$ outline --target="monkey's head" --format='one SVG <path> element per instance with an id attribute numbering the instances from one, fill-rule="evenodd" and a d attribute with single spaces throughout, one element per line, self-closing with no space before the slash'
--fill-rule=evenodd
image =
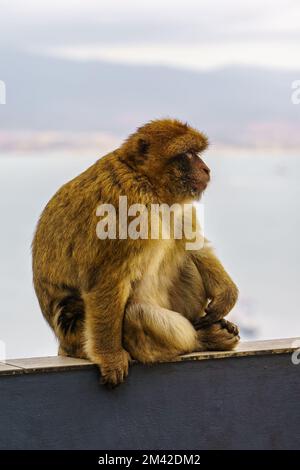
<path id="1" fill-rule="evenodd" d="M 135 172 L 146 175 L 156 191 L 165 202 L 183 202 L 199 198 L 210 180 L 210 171 L 200 156 L 208 145 L 207 137 L 195 129 L 177 120 L 169 119 L 154 120 L 141 127 L 125 141 L 121 148 L 122 157 Z"/>

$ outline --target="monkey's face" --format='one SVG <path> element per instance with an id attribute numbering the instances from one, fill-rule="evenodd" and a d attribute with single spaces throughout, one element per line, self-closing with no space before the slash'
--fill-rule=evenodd
<path id="1" fill-rule="evenodd" d="M 138 129 L 136 133 L 129 137 L 122 147 L 122 156 L 136 173 L 145 175 L 151 183 L 155 193 L 159 195 L 160 200 L 167 203 L 186 202 L 199 198 L 209 182 L 211 172 L 200 156 L 208 144 L 206 136 L 195 129 L 177 120 L 167 119 L 153 121 Z"/>
<path id="2" fill-rule="evenodd" d="M 175 197 L 177 196 L 181 199 L 198 199 L 206 188 L 210 179 L 210 170 L 196 151 L 192 150 L 187 150 L 189 151 L 177 155 L 168 160 L 166 168 L 166 183 L 171 185 L 171 190 Z"/>

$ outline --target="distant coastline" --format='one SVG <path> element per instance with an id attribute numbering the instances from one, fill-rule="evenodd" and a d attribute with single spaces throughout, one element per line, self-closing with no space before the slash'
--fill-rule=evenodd
<path id="1" fill-rule="evenodd" d="M 93 152 L 98 155 L 106 153 L 118 147 L 123 140 L 122 136 L 118 136 L 111 133 L 104 132 L 48 131 L 33 131 L 21 130 L 19 131 L 0 131 L 0 158 L 11 153 L 20 155 L 29 153 L 33 156 L 36 152 L 40 157 L 43 152 L 45 154 L 62 152 L 66 154 L 71 153 Z M 239 144 L 220 142 L 211 142 L 208 152 L 211 154 L 250 155 L 300 155 L 300 138 L 298 144 L 294 142 L 291 144 L 269 144 L 258 139 L 252 143 Z M 270 138 L 270 142 L 275 141 Z"/>

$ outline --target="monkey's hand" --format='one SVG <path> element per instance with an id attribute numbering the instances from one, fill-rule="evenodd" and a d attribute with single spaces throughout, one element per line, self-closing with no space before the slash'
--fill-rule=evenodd
<path id="1" fill-rule="evenodd" d="M 218 286 L 214 292 L 210 296 L 210 301 L 208 305 L 205 310 L 206 315 L 196 320 L 194 324 L 196 328 L 204 328 L 209 326 L 215 323 L 220 320 L 228 314 L 236 303 L 238 296 L 238 290 L 235 284 L 231 281 L 226 283 L 222 286 Z"/>
<path id="2" fill-rule="evenodd" d="M 124 349 L 120 350 L 121 351 L 110 353 L 101 353 L 99 359 L 102 378 L 102 382 L 110 387 L 114 387 L 118 385 L 124 381 L 128 374 L 129 363 L 131 358 L 128 352 Z"/>

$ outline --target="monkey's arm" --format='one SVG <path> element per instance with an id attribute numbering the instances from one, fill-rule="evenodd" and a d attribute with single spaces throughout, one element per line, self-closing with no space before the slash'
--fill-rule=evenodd
<path id="1" fill-rule="evenodd" d="M 125 306 L 128 298 L 130 287 L 130 280 L 119 276 L 112 276 L 111 272 L 106 275 L 104 271 L 100 280 L 90 291 L 84 294 L 84 298 L 86 311 L 86 351 L 89 358 L 94 362 L 100 366 L 102 376 L 104 382 L 114 386 L 122 382 L 128 374 L 128 363 L 130 358 L 128 353 L 123 349 L 122 342 L 122 326 Z"/>
<path id="2" fill-rule="evenodd" d="M 191 253 L 192 258 L 202 278 L 206 294 L 210 301 L 206 309 L 206 315 L 197 321 L 197 327 L 205 327 L 214 323 L 227 315 L 236 303 L 238 296 L 238 289 L 214 253 L 211 247 L 205 242 L 204 246 L 201 250 Z"/>

